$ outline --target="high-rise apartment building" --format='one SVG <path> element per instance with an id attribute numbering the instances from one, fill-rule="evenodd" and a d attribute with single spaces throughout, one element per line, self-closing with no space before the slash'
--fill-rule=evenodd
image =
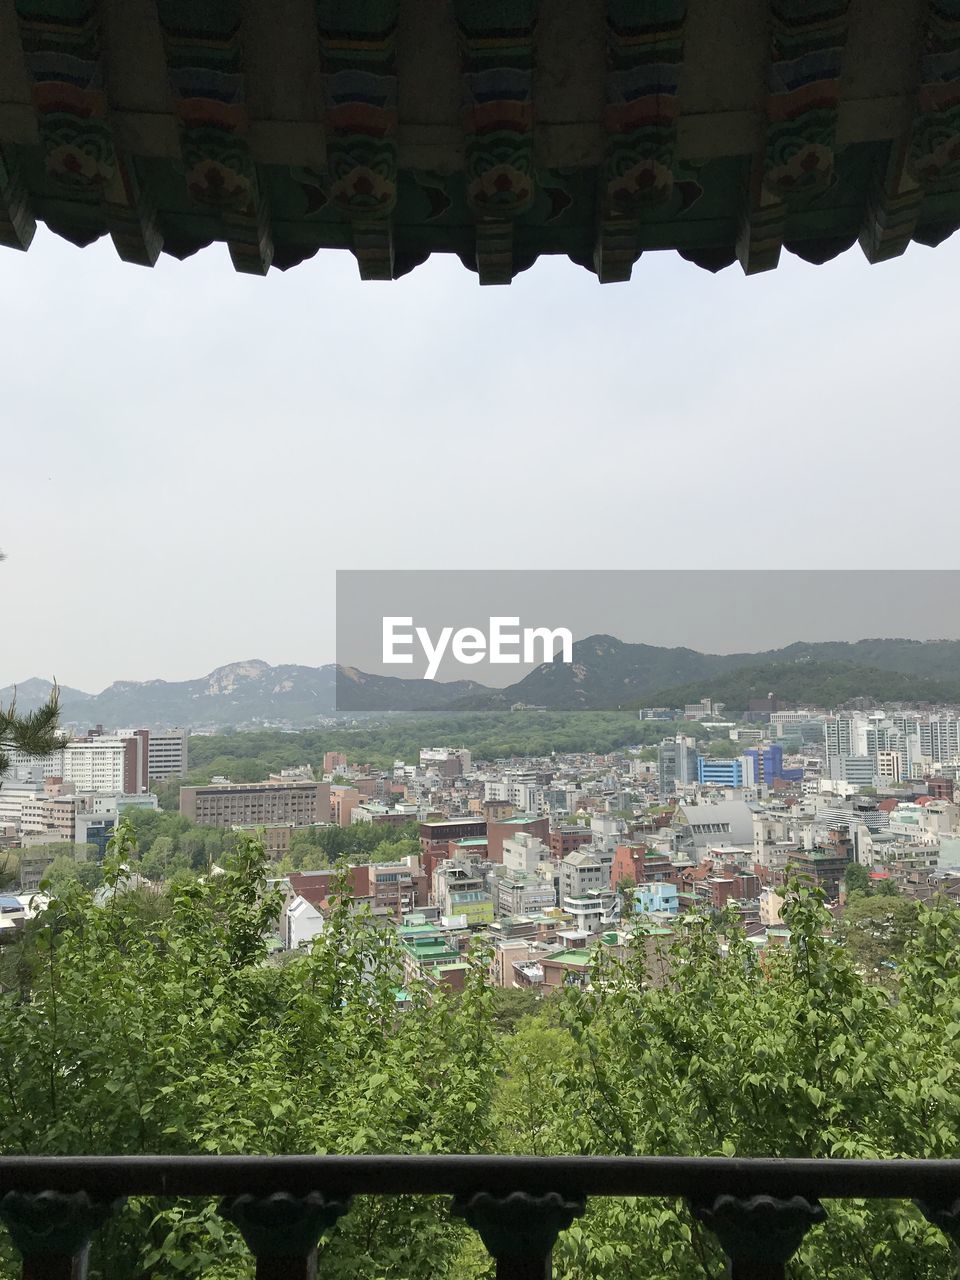
<path id="1" fill-rule="evenodd" d="M 826 755 L 828 760 L 834 757 L 849 756 L 856 753 L 856 728 L 852 718 L 844 716 L 829 716 L 824 721 L 823 730 Z"/>
<path id="2" fill-rule="evenodd" d="M 695 739 L 682 735 L 674 737 L 663 740 L 658 751 L 658 779 L 660 795 L 666 796 L 697 780 L 697 757 Z"/>
<path id="3" fill-rule="evenodd" d="M 62 775 L 64 782 L 71 783 L 76 791 L 117 792 L 128 794 L 138 794 L 148 789 L 149 730 L 141 729 L 114 734 L 106 734 L 100 725 L 85 735 L 68 741 L 63 748 Z"/>
<path id="4" fill-rule="evenodd" d="M 960 722 L 954 714 L 932 715 L 928 720 L 920 722 L 919 728 L 921 752 L 921 756 L 927 756 L 937 763 L 952 763 L 960 754 Z"/>

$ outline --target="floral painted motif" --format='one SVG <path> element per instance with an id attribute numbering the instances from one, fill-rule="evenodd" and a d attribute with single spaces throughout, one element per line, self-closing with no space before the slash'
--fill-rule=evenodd
<path id="1" fill-rule="evenodd" d="M 57 124 L 48 116 L 44 162 L 46 171 L 55 180 L 79 193 L 100 197 L 115 171 L 116 163 L 109 131 L 105 128 L 78 125 L 68 118 Z"/>
<path id="2" fill-rule="evenodd" d="M 38 113 L 45 172 L 54 183 L 68 188 L 74 196 L 99 201 L 116 168 L 100 59 L 99 27 L 95 8 L 86 0 L 68 0 L 55 22 L 36 0 L 20 0 L 17 7 L 26 65 L 31 75 L 33 101 Z"/>
<path id="3" fill-rule="evenodd" d="M 265 229 L 263 197 L 248 143 L 248 122 L 245 104 L 241 28 L 243 7 L 239 0 L 223 0 L 215 6 L 197 6 L 195 10 L 177 0 L 158 0 L 158 10 L 164 35 L 168 67 L 180 129 L 185 187 L 195 204 L 221 213 L 232 258 L 236 269 L 263 275 L 272 261 L 272 243 Z"/>
<path id="4" fill-rule="evenodd" d="M 331 184 L 329 191 L 330 200 L 348 214 L 358 216 L 388 215 L 396 202 L 396 182 L 370 167 L 360 164 L 350 169 Z"/>
<path id="5" fill-rule="evenodd" d="M 213 159 L 203 158 L 186 171 L 186 186 L 192 197 L 200 203 L 221 207 L 244 209 L 250 205 L 251 191 L 251 181 L 234 168 L 228 167 Z"/>
<path id="6" fill-rule="evenodd" d="M 609 178 L 607 185 L 608 198 L 613 212 L 635 216 L 647 209 L 658 207 L 668 202 L 673 192 L 674 176 L 672 169 L 656 160 L 651 158 L 632 165 L 623 172 Z"/>
<path id="7" fill-rule="evenodd" d="M 327 147 L 329 185 L 326 194 L 331 204 L 350 220 L 354 251 L 363 279 L 391 279 L 393 275 L 393 248 L 390 218 L 397 198 L 397 87 L 395 63 L 397 0 L 377 0 L 364 6 L 344 6 L 333 0 L 317 0 L 316 7 L 320 49 L 325 75 L 329 135 Z"/>
<path id="8" fill-rule="evenodd" d="M 788 202 L 821 193 L 832 183 L 836 157 L 836 136 L 843 56 L 846 38 L 848 0 L 834 0 L 816 7 L 775 0 L 772 9 L 772 37 L 767 114 L 768 122 L 762 183 L 770 195 Z"/>
<path id="9" fill-rule="evenodd" d="M 770 168 L 765 175 L 764 183 L 768 191 L 783 199 L 788 200 L 799 195 L 811 195 L 825 190 L 834 180 L 835 154 L 833 148 L 814 142 L 806 142 L 800 137 L 788 159 Z"/>
<path id="10" fill-rule="evenodd" d="M 771 29 L 767 92 L 765 145 L 753 163 L 747 190 L 747 204 L 736 251 L 747 274 L 774 269 L 778 264 L 789 216 L 829 190 L 835 184 L 836 136 L 844 48 L 846 40 L 848 0 L 823 0 L 815 7 L 798 0 L 771 0 Z"/>
<path id="11" fill-rule="evenodd" d="M 478 175 L 470 180 L 467 187 L 467 199 L 476 212 L 483 216 L 496 218 L 516 216 L 530 207 L 534 196 L 534 182 L 531 174 L 513 164 L 497 163 L 488 168 L 482 168 Z M 519 160 L 523 161 L 527 158 L 520 155 Z"/>
<path id="12" fill-rule="evenodd" d="M 533 149 L 533 40 L 537 14 L 536 0 L 521 0 L 488 7 L 479 18 L 476 7 L 460 0 L 455 5 L 462 48 L 465 132 L 467 136 L 467 205 L 478 221 L 476 264 L 482 284 L 509 283 L 513 275 L 513 221 L 532 209 L 537 191 Z"/>
<path id="13" fill-rule="evenodd" d="M 605 81 L 604 123 L 607 138 L 603 174 L 603 202 L 594 264 L 602 281 L 629 280 L 635 259 L 639 256 L 640 222 L 673 206 L 677 164 L 676 124 L 679 113 L 678 93 L 686 11 L 686 0 L 661 0 L 648 8 L 622 0 L 610 0 L 607 10 L 607 39 L 608 69 Z"/>
<path id="14" fill-rule="evenodd" d="M 956 132 L 949 134 L 932 150 L 918 157 L 916 164 L 917 177 L 929 189 L 955 188 L 960 182 L 960 126 Z"/>

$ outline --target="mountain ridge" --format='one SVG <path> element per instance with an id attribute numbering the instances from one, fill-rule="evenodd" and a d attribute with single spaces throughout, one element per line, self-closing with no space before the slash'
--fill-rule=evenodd
<path id="1" fill-rule="evenodd" d="M 803 688 L 827 690 L 864 683 L 863 696 L 885 687 L 903 689 L 906 697 L 960 698 L 960 641 L 869 638 L 855 641 L 796 642 L 777 650 L 715 655 L 681 646 L 667 647 L 621 641 L 613 636 L 598 634 L 574 643 L 572 664 L 542 664 L 505 689 L 493 689 L 469 680 L 442 682 L 382 676 L 336 665 L 270 664 L 259 657 L 225 664 L 191 681 L 115 681 L 96 695 L 61 685 L 63 720 L 68 726 L 165 724 L 199 728 L 276 724 L 306 725 L 336 715 L 337 681 L 350 690 L 350 713 L 501 710 L 520 702 L 562 711 L 631 708 L 672 695 L 687 701 L 712 694 L 720 699 L 724 681 L 749 668 L 736 689 L 739 698 L 753 679 L 761 686 L 773 678 L 803 701 Z M 8 705 L 15 693 L 20 710 L 29 711 L 48 697 L 52 682 L 33 677 L 0 690 L 0 704 Z M 882 680 L 884 671 L 913 679 L 896 683 Z M 796 678 L 804 668 L 809 679 Z"/>

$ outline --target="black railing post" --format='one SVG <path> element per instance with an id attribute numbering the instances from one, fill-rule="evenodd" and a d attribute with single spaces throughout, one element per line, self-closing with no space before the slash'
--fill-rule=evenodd
<path id="1" fill-rule="evenodd" d="M 945 1198 L 941 1200 L 932 1200 L 916 1199 L 914 1202 L 929 1222 L 941 1230 L 950 1242 L 957 1276 L 960 1276 L 960 1198 L 950 1199 Z"/>
<path id="2" fill-rule="evenodd" d="M 817 1200 L 810 1201 L 800 1196 L 782 1199 L 767 1195 L 756 1195 L 745 1200 L 725 1193 L 707 1201 L 689 1201 L 692 1215 L 716 1235 L 727 1257 L 730 1280 L 784 1280 L 786 1263 L 799 1248 L 807 1231 L 825 1219 L 826 1211 Z"/>
<path id="3" fill-rule="evenodd" d="M 333 1199 L 317 1191 L 302 1196 L 279 1192 L 267 1196 L 240 1195 L 222 1200 L 218 1212 L 237 1226 L 256 1261 L 256 1280 L 314 1280 L 317 1269 L 317 1247 L 320 1237 L 351 1207 L 351 1196 Z"/>
<path id="4" fill-rule="evenodd" d="M 52 1191 L 29 1193 L 9 1191 L 0 1198 L 0 1218 L 7 1227 L 22 1258 L 22 1280 L 86 1280 L 91 1237 L 124 1202 L 122 1198 L 107 1202 L 93 1200 L 85 1191 L 67 1193 Z"/>
<path id="5" fill-rule="evenodd" d="M 559 1233 L 571 1225 L 575 1217 L 582 1215 L 585 1209 L 585 1196 L 563 1196 L 555 1192 L 540 1194 L 515 1191 L 502 1196 L 481 1192 L 455 1198 L 451 1207 L 452 1216 L 461 1217 L 478 1232 L 487 1250 L 496 1261 L 496 1280 L 550 1280 L 552 1250 Z"/>

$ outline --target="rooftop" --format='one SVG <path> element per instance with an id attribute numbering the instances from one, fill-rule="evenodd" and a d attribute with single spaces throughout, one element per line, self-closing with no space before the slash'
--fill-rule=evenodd
<path id="1" fill-rule="evenodd" d="M 92 7 L 39 0 L 0 7 L 0 238 L 15 248 L 29 245 L 37 219 L 80 246 L 108 234 L 123 260 L 152 266 L 161 250 L 181 259 L 216 240 L 226 241 L 236 270 L 258 274 L 291 267 L 324 248 L 351 249 L 365 280 L 401 277 L 436 252 L 454 254 L 485 283 L 507 283 L 543 254 L 561 254 L 606 282 L 626 279 L 643 251 L 670 249 L 711 272 L 738 261 L 748 274 L 776 267 L 783 249 L 823 263 L 858 242 L 871 263 L 896 256 L 912 241 L 935 246 L 960 225 L 960 86 L 956 18 L 946 0 L 857 5 L 827 0 L 817 8 L 744 0 L 733 23 L 709 0 L 663 4 L 655 25 L 643 22 L 643 7 L 553 4 L 501 6 L 470 0 L 439 7 L 398 0 L 367 6 L 215 0 L 200 7 L 150 0 Z"/>
<path id="2" fill-rule="evenodd" d="M 589 965 L 593 957 L 593 951 L 585 948 L 559 951 L 544 957 L 544 962 L 553 962 L 583 966 Z"/>

